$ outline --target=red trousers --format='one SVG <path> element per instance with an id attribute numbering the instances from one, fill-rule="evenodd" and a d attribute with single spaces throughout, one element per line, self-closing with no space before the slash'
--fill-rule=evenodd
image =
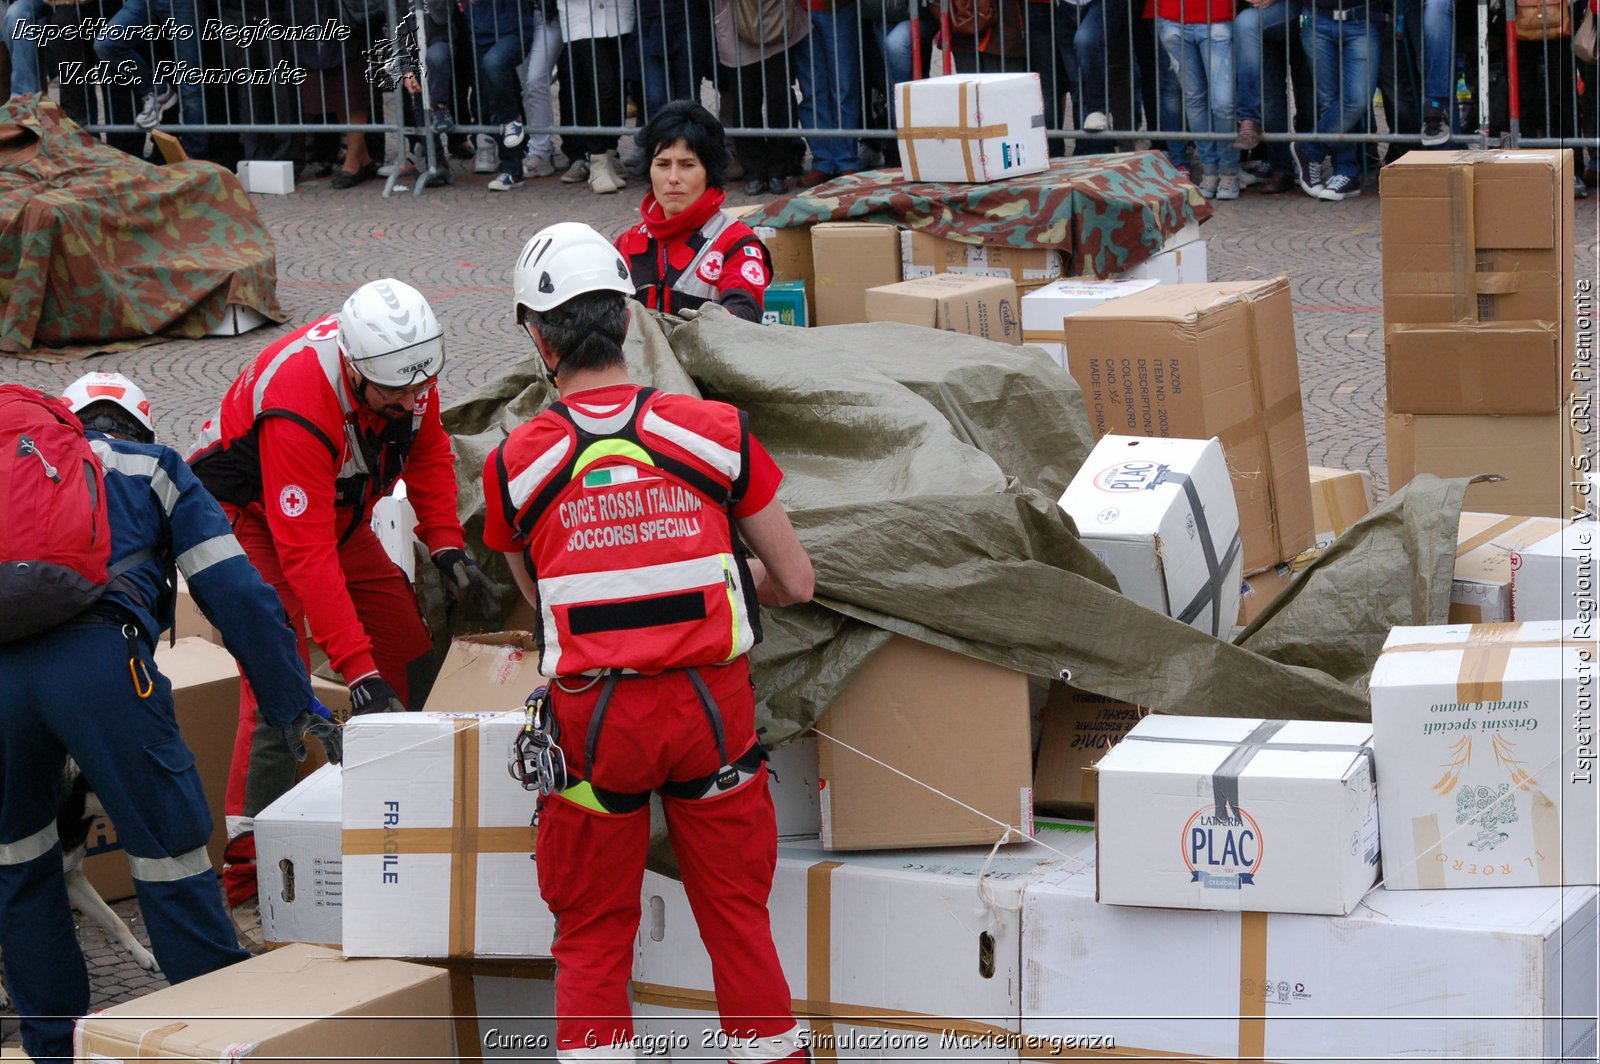
<path id="1" fill-rule="evenodd" d="M 373 655 L 380 673 L 404 702 L 409 700 L 407 666 L 430 650 L 433 641 L 423 623 L 413 590 L 400 569 L 392 562 L 370 527 L 362 524 L 338 550 L 339 564 L 358 617 L 373 646 Z M 229 905 L 237 905 L 256 896 L 255 851 L 251 819 L 294 785 L 298 768 L 275 730 L 257 726 L 257 701 L 248 681 L 242 681 L 238 722 L 225 801 L 229 841 L 224 857 L 223 879 Z M 285 578 L 265 519 L 258 513 L 227 506 L 236 537 L 263 578 L 277 591 L 298 636 L 300 656 L 310 665 L 305 616 L 300 599 Z"/>
<path id="2" fill-rule="evenodd" d="M 624 814 L 601 813 L 553 795 L 542 803 L 537 836 L 537 864 L 541 894 L 558 920 L 555 944 L 558 1059 L 568 1060 L 626 1055 L 610 1049 L 633 1039 L 629 987 L 650 829 L 649 806 Z M 713 798 L 686 800 L 663 796 L 667 825 L 690 904 L 712 964 L 714 988 L 724 1031 L 738 1038 L 759 1037 L 758 1051 L 742 1058 L 751 1062 L 806 1055 L 798 1045 L 789 987 L 779 965 L 767 907 L 777 862 L 776 821 L 765 772 L 759 772 L 742 786 Z M 569 770 L 610 791 L 639 794 L 668 782 L 701 778 L 721 768 L 716 742 L 704 709 L 686 673 L 672 672 L 657 676 L 620 678 L 614 687 L 596 743 L 594 768 L 584 765 L 584 744 L 602 683 L 573 694 L 554 684 L 552 704 Z M 754 698 L 746 660 L 699 670 L 723 717 L 728 757 L 736 759 L 754 743 Z"/>

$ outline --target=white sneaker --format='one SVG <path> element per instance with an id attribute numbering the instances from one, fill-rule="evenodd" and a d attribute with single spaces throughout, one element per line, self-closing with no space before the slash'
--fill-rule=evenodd
<path id="1" fill-rule="evenodd" d="M 1237 200 L 1240 196 L 1240 174 L 1234 173 L 1220 174 L 1214 197 L 1219 200 Z"/>
<path id="2" fill-rule="evenodd" d="M 178 97 L 177 91 L 169 87 L 147 93 L 142 100 L 140 109 L 134 120 L 135 125 L 142 130 L 153 130 L 162 122 L 163 114 L 177 103 Z"/>
<path id="3" fill-rule="evenodd" d="M 624 186 L 613 169 L 610 156 L 605 153 L 590 156 L 588 161 L 589 177 L 588 183 L 593 192 L 601 195 L 618 193 Z"/>
<path id="4" fill-rule="evenodd" d="M 571 162 L 567 156 L 557 148 L 551 158 L 551 163 L 555 170 L 563 172 L 570 168 Z"/>
<path id="5" fill-rule="evenodd" d="M 1103 112 L 1097 111 L 1089 114 L 1084 118 L 1083 128 L 1085 132 L 1102 132 L 1108 128 L 1108 116 Z"/>
<path id="6" fill-rule="evenodd" d="M 525 181 L 506 172 L 502 172 L 488 184 L 487 188 L 491 191 L 502 192 L 524 187 Z"/>
<path id="7" fill-rule="evenodd" d="M 547 178 L 555 175 L 556 167 L 550 159 L 530 154 L 524 157 L 523 164 L 524 176 L 530 178 Z"/>
<path id="8" fill-rule="evenodd" d="M 501 143 L 508 148 L 516 148 L 521 146 L 526 139 L 525 128 L 523 122 L 517 120 L 513 120 L 504 124 L 501 131 Z"/>
<path id="9" fill-rule="evenodd" d="M 571 163 L 571 166 L 561 175 L 560 182 L 572 184 L 590 181 L 590 163 L 587 159 L 579 158 Z"/>
<path id="10" fill-rule="evenodd" d="M 1358 178 L 1340 174 L 1336 174 L 1326 180 L 1317 194 L 1317 198 L 1328 201 L 1340 201 L 1359 196 L 1361 192 L 1361 186 Z"/>
<path id="11" fill-rule="evenodd" d="M 498 148 L 494 137 L 484 134 L 479 134 L 477 138 L 477 144 L 473 169 L 475 174 L 491 174 L 499 171 L 499 159 Z"/>

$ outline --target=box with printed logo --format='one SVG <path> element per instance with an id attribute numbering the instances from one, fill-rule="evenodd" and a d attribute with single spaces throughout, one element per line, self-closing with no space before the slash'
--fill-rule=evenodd
<path id="1" fill-rule="evenodd" d="M 1597 883 L 1597 803 L 1594 722 L 1580 711 L 1593 700 L 1594 641 L 1566 638 L 1562 621 L 1392 628 L 1373 672 L 1370 687 L 1378 774 L 1383 786 L 1385 879 L 1391 889 L 1592 885 Z"/>
<path id="2" fill-rule="evenodd" d="M 810 324 L 806 283 L 802 281 L 775 281 L 765 290 L 762 323 L 766 325 L 784 325 L 803 328 Z"/>
<path id="3" fill-rule="evenodd" d="M 1098 280 L 1090 278 L 1071 278 L 1052 282 L 1034 290 L 1023 293 L 1021 299 L 1023 342 L 1041 347 L 1065 370 L 1067 363 L 1063 322 L 1066 317 L 1113 300 L 1136 294 L 1159 283 L 1156 279 L 1132 279 Z"/>
<path id="4" fill-rule="evenodd" d="M 906 181 L 984 183 L 1040 172 L 1049 166 L 1041 82 L 1037 73 L 979 73 L 949 75 L 899 83 L 894 87 L 895 115 L 899 150 Z"/>
<path id="5" fill-rule="evenodd" d="M 1563 522 L 1557 518 L 1534 518 L 1462 511 L 1459 518 L 1457 551 L 1448 620 L 1450 624 L 1506 623 L 1514 619 L 1512 595 L 1512 556 L 1515 551 L 1538 541 L 1561 529 Z"/>
<path id="6" fill-rule="evenodd" d="M 1379 847 L 1379 819 L 1373 767 L 1373 726 L 1360 723 L 1150 715 L 1140 722 L 1098 764 L 1096 821 L 1100 902 L 1173 908 L 1342 915 L 1351 911 L 1377 878 Z"/>
<path id="7" fill-rule="evenodd" d="M 270 942 L 308 942 L 337 947 L 341 944 L 343 911 L 342 830 L 342 778 L 339 766 L 324 765 L 254 817 L 261 926 L 264 939 Z"/>
<path id="8" fill-rule="evenodd" d="M 868 289 L 866 296 L 866 314 L 869 321 L 896 321 L 940 330 L 967 334 L 1002 343 L 1020 345 L 1022 333 L 1015 284 L 1008 279 L 954 274 L 938 274 Z"/>
<path id="9" fill-rule="evenodd" d="M 1240 528 L 1228 471 L 1219 441 L 1110 436 L 1100 439 L 1058 502 L 1077 524 L 1081 541 L 1113 571 L 1124 595 L 1150 608 L 1219 637 L 1227 637 L 1237 619 L 1242 578 Z"/>

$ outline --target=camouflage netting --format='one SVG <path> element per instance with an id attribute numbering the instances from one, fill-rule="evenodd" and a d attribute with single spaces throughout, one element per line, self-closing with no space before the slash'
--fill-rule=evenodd
<path id="1" fill-rule="evenodd" d="M 0 351 L 35 358 L 62 360 L 159 341 L 163 337 L 199 338 L 221 323 L 230 303 L 248 307 L 277 322 L 287 319 L 276 298 L 276 262 L 272 239 L 233 173 L 203 161 L 156 167 L 92 138 L 48 99 L 28 94 L 0 106 Z"/>
<path id="2" fill-rule="evenodd" d="M 1046 171 L 989 184 L 909 183 L 898 168 L 842 176 L 814 189 L 776 200 L 742 218 L 747 224 L 789 228 L 827 221 L 885 222 L 963 242 L 1026 248 L 1056 248 L 1066 253 L 1068 275 L 1107 278 L 1137 266 L 1160 251 L 1165 241 L 1186 225 L 1208 219 L 1214 210 L 1161 152 L 1149 151 L 1053 159 Z"/>
<path id="3" fill-rule="evenodd" d="M 1364 720 L 1369 712 L 1362 688 L 1390 625 L 1444 623 L 1448 608 L 1457 519 L 1466 482 L 1422 477 L 1372 512 L 1307 569 L 1292 591 L 1234 645 L 1211 637 L 1125 599 L 1055 502 L 1091 447 L 1086 416 L 1078 386 L 1040 351 L 891 323 L 802 329 L 754 326 L 713 308 L 687 323 L 636 308 L 627 350 L 634 379 L 657 387 L 730 401 L 749 411 L 752 427 L 787 473 L 780 496 L 817 568 L 816 602 L 805 607 L 764 611 L 767 638 L 753 656 L 767 739 L 781 743 L 810 725 L 870 653 L 896 632 L 1049 680 L 1070 673 L 1074 685 L 1176 714 Z M 533 415 L 553 397 L 540 366 L 529 359 L 444 415 L 460 458 L 461 506 L 470 542 L 482 542 L 482 460 L 511 427 Z M 481 559 L 507 579 L 502 558 Z M 435 593 L 430 620 L 443 623 Z"/>

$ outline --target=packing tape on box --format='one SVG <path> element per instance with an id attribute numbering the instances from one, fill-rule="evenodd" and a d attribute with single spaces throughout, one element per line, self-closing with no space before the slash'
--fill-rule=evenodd
<path id="1" fill-rule="evenodd" d="M 1231 626 L 1235 618 L 1223 619 L 1221 605 L 1228 588 L 1231 565 L 1242 549 L 1241 535 L 1236 531 L 1220 559 L 1217 555 L 1198 490 L 1191 477 L 1168 470 L 1163 476 L 1163 482 L 1177 483 L 1184 489 L 1208 571 L 1207 581 L 1175 618 L 1186 624 L 1193 623 L 1208 602 L 1212 608 L 1212 636 L 1220 637 L 1224 623 Z"/>
<path id="2" fill-rule="evenodd" d="M 1462 652 L 1457 681 L 1457 701 L 1466 703 L 1503 701 L 1503 683 L 1511 652 L 1517 649 L 1551 649 L 1578 648 L 1583 641 L 1567 639 L 1542 639 L 1526 638 L 1522 635 L 1523 625 L 1514 622 L 1503 624 L 1474 625 L 1463 641 L 1408 644 L 1386 648 L 1383 654 L 1426 652 Z"/>
<path id="3" fill-rule="evenodd" d="M 1541 886 L 1561 886 L 1563 882 L 1563 860 L 1549 858 L 1563 853 L 1559 810 L 1551 800 L 1541 792 L 1534 791 L 1529 798 L 1535 849 L 1539 858 L 1537 869 Z M 1446 889 L 1445 866 L 1450 863 L 1459 871 L 1465 862 L 1461 859 L 1452 862 L 1444 849 L 1437 814 L 1429 814 L 1412 819 L 1412 837 L 1418 888 L 1423 889 Z M 1472 830 L 1471 822 L 1455 829 L 1452 834 Z M 1495 862 L 1491 860 L 1486 864 L 1492 868 Z"/>
<path id="4" fill-rule="evenodd" d="M 1481 532 L 1458 544 L 1456 557 L 1461 558 L 1483 546 L 1492 542 L 1496 537 L 1511 531 L 1528 519 L 1513 515 L 1495 523 Z"/>
<path id="5" fill-rule="evenodd" d="M 1004 136 L 1008 127 L 998 124 L 976 127 L 968 126 L 969 115 L 975 110 L 969 98 L 977 86 L 970 82 L 962 84 L 958 98 L 958 126 L 944 126 L 914 127 L 911 115 L 911 81 L 900 84 L 900 105 L 898 137 L 905 145 L 907 174 L 917 173 L 916 141 L 920 139 L 953 139 L 961 143 L 963 160 L 968 182 L 977 182 L 977 170 L 973 157 L 975 146 L 985 139 Z"/>
<path id="6" fill-rule="evenodd" d="M 389 854 L 451 854 L 449 952 L 452 957 L 470 956 L 475 949 L 478 855 L 484 853 L 534 853 L 534 830 L 532 826 L 484 827 L 479 824 L 479 717 L 459 717 L 453 722 L 454 786 L 451 827 L 344 829 L 342 836 L 342 853 L 351 857 Z"/>

